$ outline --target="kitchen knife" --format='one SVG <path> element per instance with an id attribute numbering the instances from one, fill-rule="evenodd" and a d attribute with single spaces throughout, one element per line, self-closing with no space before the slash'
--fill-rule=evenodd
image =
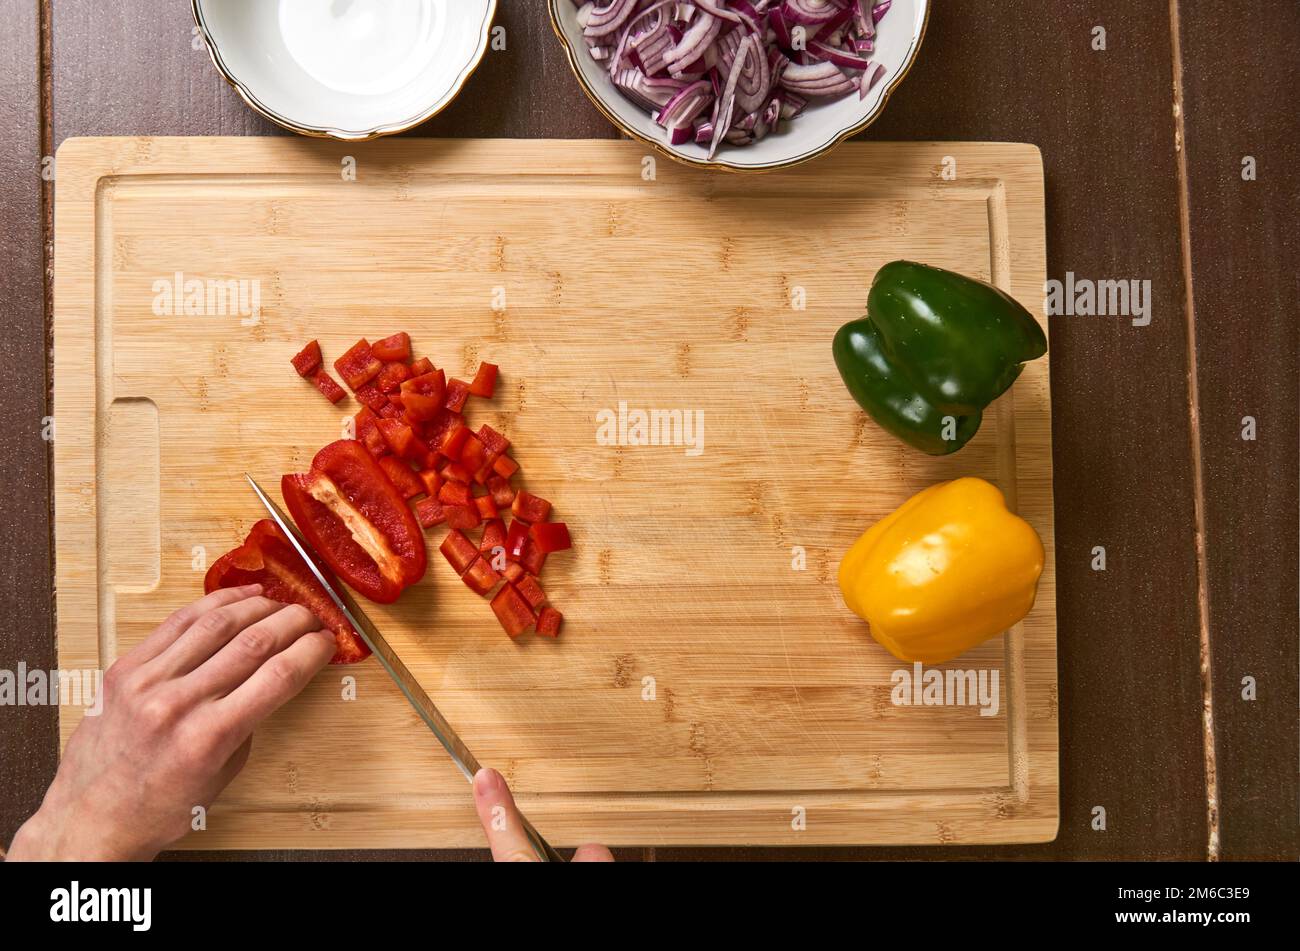
<path id="1" fill-rule="evenodd" d="M 319 568 L 313 551 L 275 502 L 271 500 L 254 479 L 246 473 L 245 477 L 269 514 L 307 565 L 310 571 L 383 667 L 471 784 L 479 766 L 479 762 L 446 720 L 409 670 L 342 585 L 337 587 L 328 580 Z M 520 813 L 525 832 L 538 856 L 544 861 L 565 862 L 563 858 Z"/>

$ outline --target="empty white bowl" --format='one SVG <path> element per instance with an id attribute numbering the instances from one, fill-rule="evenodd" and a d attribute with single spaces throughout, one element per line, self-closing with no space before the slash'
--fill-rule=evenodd
<path id="1" fill-rule="evenodd" d="M 930 0 L 894 0 L 888 14 L 878 23 L 872 60 L 886 67 L 882 80 L 862 99 L 855 92 L 835 102 L 812 101 L 800 115 L 782 123 L 782 129 L 746 146 L 722 145 L 712 161 L 707 160 L 708 148 L 694 142 L 672 145 L 666 130 L 654 121 L 652 114 L 624 96 L 612 81 L 605 64 L 592 58 L 585 43 L 574 0 L 548 0 L 553 27 L 564 45 L 575 74 L 583 90 L 602 113 L 627 134 L 646 143 L 679 160 L 692 165 L 756 171 L 783 168 L 814 158 L 867 127 L 883 110 L 891 93 L 906 75 L 920 47 L 927 22 Z"/>
<path id="2" fill-rule="evenodd" d="M 452 101 L 480 61 L 488 42 L 497 0 L 192 0 L 193 14 L 215 65 L 250 107 L 281 126 L 299 133 L 349 140 L 361 140 L 403 131 L 430 119 Z"/>

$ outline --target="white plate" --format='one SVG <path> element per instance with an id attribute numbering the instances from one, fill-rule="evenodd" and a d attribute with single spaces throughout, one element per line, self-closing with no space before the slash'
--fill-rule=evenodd
<path id="1" fill-rule="evenodd" d="M 404 131 L 439 113 L 455 96 L 484 55 L 497 0 L 192 0 L 193 14 L 218 69 L 252 108 L 283 127 L 300 133 L 356 140 Z"/>
<path id="2" fill-rule="evenodd" d="M 577 8 L 572 0 L 549 0 L 553 25 L 564 44 L 582 88 L 602 112 L 621 130 L 689 164 L 744 170 L 769 170 L 788 166 L 816 157 L 867 126 L 882 112 L 891 92 L 904 78 L 920 48 L 928 16 L 929 0 L 894 0 L 890 9 L 877 26 L 876 48 L 871 60 L 887 67 L 884 77 L 863 99 L 855 92 L 836 102 L 811 102 L 802 114 L 782 123 L 781 130 L 747 146 L 722 145 L 711 163 L 707 158 L 707 148 L 692 142 L 679 145 L 670 143 L 665 129 L 654 122 L 651 114 L 623 96 L 614 84 L 604 64 L 591 58 L 577 20 Z"/>

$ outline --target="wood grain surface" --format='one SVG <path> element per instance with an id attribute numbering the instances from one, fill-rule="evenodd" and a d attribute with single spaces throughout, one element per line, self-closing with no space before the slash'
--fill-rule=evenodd
<path id="1" fill-rule="evenodd" d="M 1065 318 L 1052 325 L 1060 641 L 1061 831 L 1050 846 L 945 849 L 945 858 L 1184 858 L 1297 856 L 1294 679 L 1295 511 L 1295 401 L 1293 368 L 1296 324 L 1242 300 L 1294 301 L 1295 249 L 1284 237 L 1260 254 L 1261 222 L 1296 199 L 1281 168 L 1294 168 L 1293 51 L 1300 42 L 1300 9 L 1290 0 L 1263 0 L 1244 15 L 1238 5 L 1212 0 L 1061 0 L 1046 14 L 1040 0 L 1007 0 L 993 17 L 980 0 L 940 0 L 916 66 L 865 139 L 1024 140 L 1041 146 L 1047 179 L 1049 273 L 1152 279 L 1156 314 L 1143 335 Z M 16 64 L 3 106 L 33 122 L 52 124 L 54 141 L 85 134 L 278 134 L 239 103 L 191 40 L 186 4 L 122 3 L 108 17 L 90 0 L 7 0 L 13 14 L 0 58 Z M 509 50 L 490 55 L 457 102 L 415 135 L 617 136 L 578 92 L 540 10 L 521 0 L 502 0 L 497 19 L 508 28 Z M 1214 663 L 1218 806 L 1212 847 L 1201 709 L 1196 528 L 1187 334 L 1195 327 L 1205 498 L 1208 630 Z M 55 712 L 7 711 L 1 741 L 8 760 L 0 808 L 0 837 L 7 838 L 38 800 L 55 764 Z M 0 654 L 7 662 L 52 660 L 48 551 L 38 535 L 14 554 L 14 612 L 0 626 Z M 36 129 L 25 125 L 6 138 L 0 196 L 8 222 L 30 211 Z M 927 849 L 649 850 L 647 858 L 915 858 L 935 854 Z M 1218 404 L 1241 416 L 1236 393 L 1248 398 L 1263 431 L 1247 470 L 1233 466 L 1241 443 L 1204 443 Z M 47 487 L 43 454 L 13 457 L 7 501 L 30 524 L 43 517 Z M 23 360 L 0 397 L 12 420 L 44 411 L 46 384 L 42 361 Z M 1189 222 L 1180 223 L 1171 12 L 1180 12 Z M 42 338 L 29 302 L 6 295 L 0 301 L 5 340 Z M 31 285 L 42 280 L 38 230 L 29 222 L 8 259 Z M 1246 665 L 1283 678 L 1252 707 L 1231 703 Z M 39 6 L 53 52 L 43 71 L 55 92 L 41 109 L 38 48 L 32 36 Z M 1246 151 L 1267 157 L 1252 194 L 1228 188 Z M 388 853 L 330 853 L 332 857 L 378 856 L 482 858 L 482 852 Z M 1249 280 L 1223 280 L 1223 261 L 1240 257 Z M 1090 570 L 1090 549 L 1108 544 L 1108 573 Z M 1106 832 L 1091 827 L 1094 807 L 1107 808 Z M 1194 277 L 1196 312 L 1187 310 L 1183 285 Z M 1091 50 L 1092 31 L 1104 25 L 1106 51 Z M 311 853 L 247 853 L 266 859 L 318 857 Z M 1180 262 L 1185 239 L 1193 250 L 1187 267 Z M 1216 449 L 1230 465 L 1215 468 Z"/>
<path id="2" fill-rule="evenodd" d="M 464 377 L 484 358 L 504 367 L 500 394 L 473 417 L 510 435 L 527 487 L 551 500 L 579 538 L 575 550 L 548 563 L 544 585 L 567 616 L 559 642 L 505 639 L 486 605 L 438 563 L 398 605 L 367 610 L 481 760 L 502 768 L 542 834 L 565 846 L 591 836 L 614 844 L 1048 841 L 1056 830 L 1055 572 L 1049 555 L 1032 613 L 1009 634 L 940 667 L 998 677 L 993 706 L 895 706 L 889 699 L 900 667 L 843 606 L 832 577 L 839 557 L 865 529 L 934 481 L 975 474 L 995 482 L 1053 550 L 1048 362 L 1032 362 L 962 454 L 936 459 L 908 451 L 867 419 L 842 390 L 827 344 L 879 266 L 900 255 L 989 279 L 1036 308 L 1045 274 L 1041 162 L 1032 145 L 853 144 L 817 164 L 766 177 L 761 194 L 743 177 L 710 177 L 667 163 L 647 182 L 639 144 L 593 140 L 390 141 L 368 147 L 351 182 L 339 174 L 352 146 L 282 138 L 78 138 L 59 148 L 54 335 L 56 416 L 68 421 L 55 446 L 59 667 L 104 668 L 150 632 L 164 607 L 196 596 L 204 568 L 264 514 L 236 473 L 242 466 L 269 487 L 337 436 L 356 403 L 330 407 L 287 366 L 306 338 L 338 357 L 356 337 L 409 329 L 419 351 Z M 189 846 L 470 845 L 480 837 L 461 778 L 374 663 L 321 675 L 296 702 L 263 725 L 250 762 Z M 157 304 L 158 282 L 178 293 L 191 280 L 257 283 L 261 308 L 178 313 Z M 601 413 L 685 413 L 670 445 L 612 444 L 598 436 Z M 674 300 L 664 298 L 665 265 L 683 245 L 707 266 Z M 780 235 L 780 224 L 806 214 L 844 237 L 840 250 Z M 943 182 L 942 158 L 961 151 L 965 176 Z M 61 707 L 64 740 L 82 719 L 78 707 Z M 340 702 L 343 675 L 357 678 L 355 702 Z"/>

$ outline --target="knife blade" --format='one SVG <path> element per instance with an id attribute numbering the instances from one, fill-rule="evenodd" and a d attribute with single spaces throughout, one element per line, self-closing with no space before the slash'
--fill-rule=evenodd
<path id="1" fill-rule="evenodd" d="M 346 589 L 331 583 L 318 566 L 315 554 L 286 515 L 249 474 L 245 473 L 246 479 L 272 519 L 286 536 L 312 574 L 373 654 L 470 783 L 480 768 L 479 762 L 438 709 L 421 685 Z M 544 861 L 565 862 L 563 858 L 520 813 L 525 832 L 538 856 Z"/>

